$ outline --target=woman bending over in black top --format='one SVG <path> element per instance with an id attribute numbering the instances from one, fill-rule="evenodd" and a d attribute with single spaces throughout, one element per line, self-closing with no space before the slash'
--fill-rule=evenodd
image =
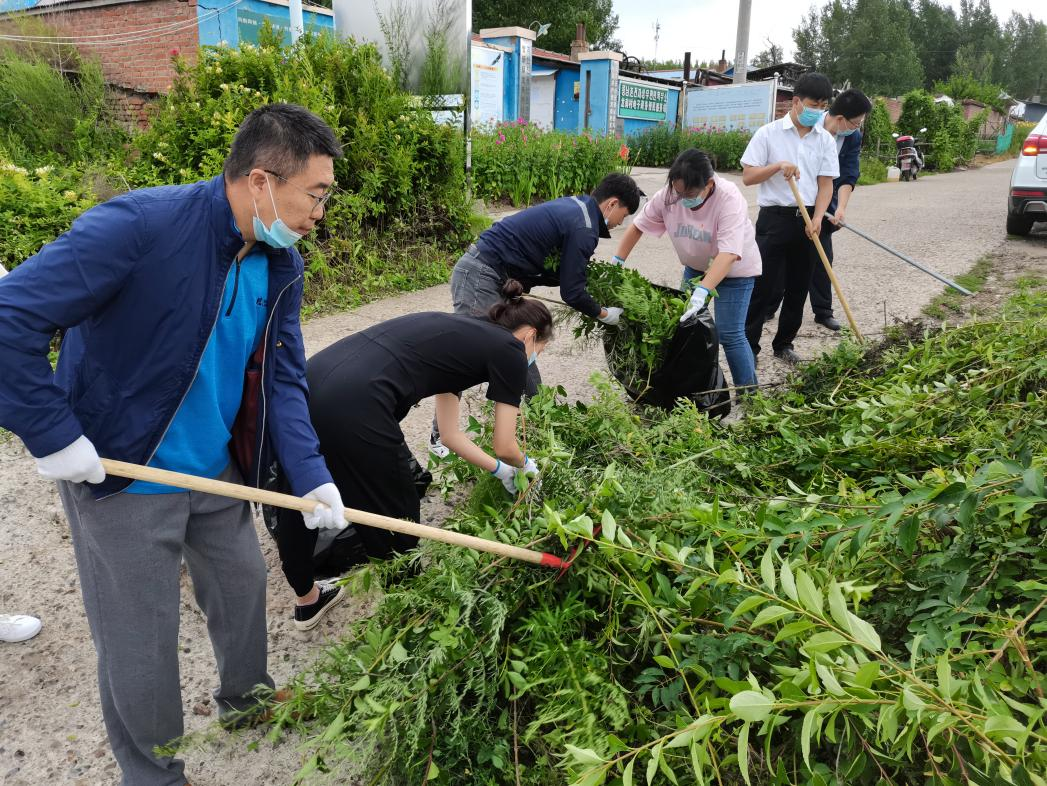
<path id="1" fill-rule="evenodd" d="M 522 452 L 515 435 L 528 369 L 552 337 L 552 315 L 541 302 L 523 298 L 523 286 L 511 278 L 502 285 L 503 301 L 494 305 L 485 317 L 431 312 L 412 314 L 381 323 L 340 340 L 312 357 L 307 364 L 310 416 L 320 441 L 321 451 L 346 506 L 418 523 L 420 506 L 412 469 L 412 457 L 399 423 L 419 400 L 435 395 L 437 419 L 444 445 L 467 461 L 497 476 L 510 494 L 516 494 L 515 474 L 537 475 L 537 465 Z M 279 513 L 276 537 L 285 575 L 296 595 L 295 626 L 306 631 L 315 626 L 326 611 L 343 598 L 342 588 L 314 582 L 313 556 L 318 532 L 306 529 L 301 515 Z M 487 398 L 495 403 L 494 457 L 478 447 L 459 426 L 459 392 L 484 382 L 488 383 Z M 418 538 L 354 524 L 369 557 L 380 558 L 415 547 Z"/>

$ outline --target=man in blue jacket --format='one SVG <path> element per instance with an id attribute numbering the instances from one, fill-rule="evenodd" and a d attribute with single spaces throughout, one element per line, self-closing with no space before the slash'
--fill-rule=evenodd
<path id="1" fill-rule="evenodd" d="M 482 233 L 474 244 L 457 261 L 451 277 L 452 302 L 456 313 L 484 314 L 501 299 L 500 286 L 509 278 L 519 281 L 528 293 L 533 286 L 558 286 L 563 303 L 578 311 L 612 326 L 618 322 L 623 309 L 613 306 L 604 307 L 594 301 L 587 291 L 587 266 L 601 238 L 610 238 L 609 229 L 615 228 L 638 209 L 642 193 L 635 181 L 625 174 L 613 173 L 606 176 L 589 195 L 563 197 L 528 208 L 501 220 Z M 435 455 L 445 458 L 450 451 L 441 443 L 434 418 L 429 450 Z M 533 396 L 541 380 L 537 366 L 531 363 L 525 395 Z"/>
<path id="2" fill-rule="evenodd" d="M 215 700 L 226 722 L 257 710 L 257 686 L 274 687 L 266 666 L 266 569 L 247 502 L 107 476 L 98 456 L 258 486 L 263 468 L 274 458 L 286 469 L 294 492 L 321 503 L 305 518 L 309 526 L 344 526 L 342 502 L 320 453 L 307 411 L 303 344 L 299 321 L 304 262 L 292 245 L 321 219 L 333 182 L 333 160 L 342 155 L 333 131 L 303 107 L 278 103 L 254 111 L 241 124 L 220 177 L 194 184 L 132 191 L 87 211 L 61 236 L 0 281 L 0 424 L 21 437 L 44 477 L 56 480 L 70 527 L 88 621 L 97 653 L 102 710 L 113 752 L 121 767 L 125 786 L 184 786 L 183 762 L 152 752 L 183 733 L 177 653 L 180 561 L 186 559 L 198 604 L 206 616 L 221 682 Z M 56 373 L 48 363 L 49 343 L 57 330 L 65 331 Z"/>

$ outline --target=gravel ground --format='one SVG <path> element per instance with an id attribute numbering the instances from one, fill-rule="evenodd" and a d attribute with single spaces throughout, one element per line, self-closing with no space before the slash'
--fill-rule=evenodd
<path id="1" fill-rule="evenodd" d="M 0 611 L 36 614 L 44 620 L 43 632 L 30 642 L 0 646 L 0 783 L 16 786 L 62 785 L 91 786 L 116 783 L 119 774 L 106 742 L 97 699 L 94 654 L 84 617 L 71 547 L 55 488 L 38 477 L 32 460 L 17 439 L 0 442 Z M 1004 240 L 1004 203 L 1011 161 L 976 170 L 857 189 L 848 216 L 857 226 L 950 277 L 964 273 L 982 256 L 995 251 L 1008 280 L 1029 269 L 1047 270 L 1047 231 L 1023 241 Z M 836 234 L 836 269 L 861 331 L 874 338 L 887 322 L 916 317 L 942 286 L 850 233 Z M 367 613 L 371 599 L 352 598 L 309 635 L 295 632 L 290 620 L 292 596 L 280 572 L 275 549 L 260 522 L 259 535 L 270 572 L 269 586 L 271 670 L 278 683 L 305 668 L 346 621 Z M 300 758 L 291 743 L 248 751 L 243 739 L 189 752 L 186 758 L 194 786 L 233 786 L 289 783 Z M 181 674 L 188 729 L 202 729 L 213 719 L 210 695 L 216 677 L 204 622 L 184 578 L 181 630 Z M 441 286 L 371 304 L 350 312 L 313 320 L 304 327 L 310 354 L 343 336 L 378 321 L 419 310 L 450 310 L 449 288 Z M 605 367 L 597 349 L 578 345 L 566 331 L 544 353 L 540 363 L 545 382 L 564 386 L 572 397 L 584 399 L 592 393 L 588 378 Z M 645 239 L 631 255 L 630 262 L 657 283 L 676 284 L 681 271 L 667 239 Z M 808 359 L 834 344 L 837 337 L 807 320 L 795 348 Z M 432 408 L 424 402 L 403 423 L 410 445 L 422 456 Z M 423 521 L 441 521 L 451 506 L 431 492 L 423 508 Z M 638 169 L 633 173 L 650 195 L 664 182 L 665 170 Z M 789 369 L 769 356 L 758 369 L 762 382 L 780 381 Z M 611 258 L 617 239 L 603 241 L 596 255 Z M 1004 285 L 997 281 L 987 307 L 999 302 Z M 755 216 L 756 189 L 746 189 Z M 556 298 L 555 290 L 536 290 L 535 294 Z"/>

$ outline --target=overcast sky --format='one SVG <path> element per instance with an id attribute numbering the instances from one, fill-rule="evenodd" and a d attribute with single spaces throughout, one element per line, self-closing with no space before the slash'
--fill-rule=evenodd
<path id="1" fill-rule="evenodd" d="M 659 60 L 682 59 L 684 51 L 692 51 L 692 61 L 719 60 L 721 49 L 727 49 L 727 60 L 733 59 L 737 28 L 737 3 L 712 0 L 615 0 L 614 9 L 619 17 L 618 38 L 622 41 L 627 55 L 648 59 L 655 57 L 655 21 L 662 23 L 656 52 Z M 752 0 L 749 50 L 750 58 L 766 47 L 765 39 L 769 38 L 784 49 L 788 60 L 793 54 L 792 32 L 813 5 L 809 0 Z M 1003 25 L 1014 10 L 1047 22 L 1047 3 L 1043 0 L 991 0 L 990 5 Z M 958 11 L 961 0 L 945 0 Z"/>

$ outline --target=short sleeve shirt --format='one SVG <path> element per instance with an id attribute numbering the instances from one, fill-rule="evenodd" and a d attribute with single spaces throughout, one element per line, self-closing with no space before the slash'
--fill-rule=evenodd
<path id="1" fill-rule="evenodd" d="M 788 114 L 782 118 L 759 128 L 750 141 L 741 159 L 742 165 L 759 167 L 782 161 L 788 161 L 797 165 L 800 173 L 797 185 L 806 206 L 814 206 L 817 196 L 819 175 L 834 178 L 839 176 L 838 153 L 834 136 L 830 134 L 820 125 L 814 126 L 809 133 L 801 137 Z M 795 206 L 796 202 L 791 187 L 780 171 L 758 186 L 758 203 L 761 207 L 774 206 Z"/>
<path id="2" fill-rule="evenodd" d="M 461 391 L 486 382 L 488 400 L 519 407 L 527 378 L 527 358 L 524 346 L 510 331 L 483 317 L 439 312 L 420 312 L 386 321 L 344 338 L 318 353 L 309 362 L 309 388 L 324 384 L 324 378 L 346 379 L 335 371 L 344 364 L 353 369 L 351 385 L 380 398 L 387 396 L 398 420 L 402 419 L 419 400 L 438 394 Z"/>
<path id="3" fill-rule="evenodd" d="M 748 205 L 745 198 L 734 183 L 715 175 L 713 194 L 697 209 L 686 208 L 677 200 L 666 206 L 667 185 L 659 191 L 646 203 L 632 224 L 640 231 L 657 237 L 667 233 L 682 264 L 699 271 L 706 271 L 712 258 L 721 253 L 732 253 L 739 257 L 728 271 L 727 277 L 747 277 L 760 275 L 762 271 L 761 255 L 755 240 L 755 230 L 748 213 Z"/>

